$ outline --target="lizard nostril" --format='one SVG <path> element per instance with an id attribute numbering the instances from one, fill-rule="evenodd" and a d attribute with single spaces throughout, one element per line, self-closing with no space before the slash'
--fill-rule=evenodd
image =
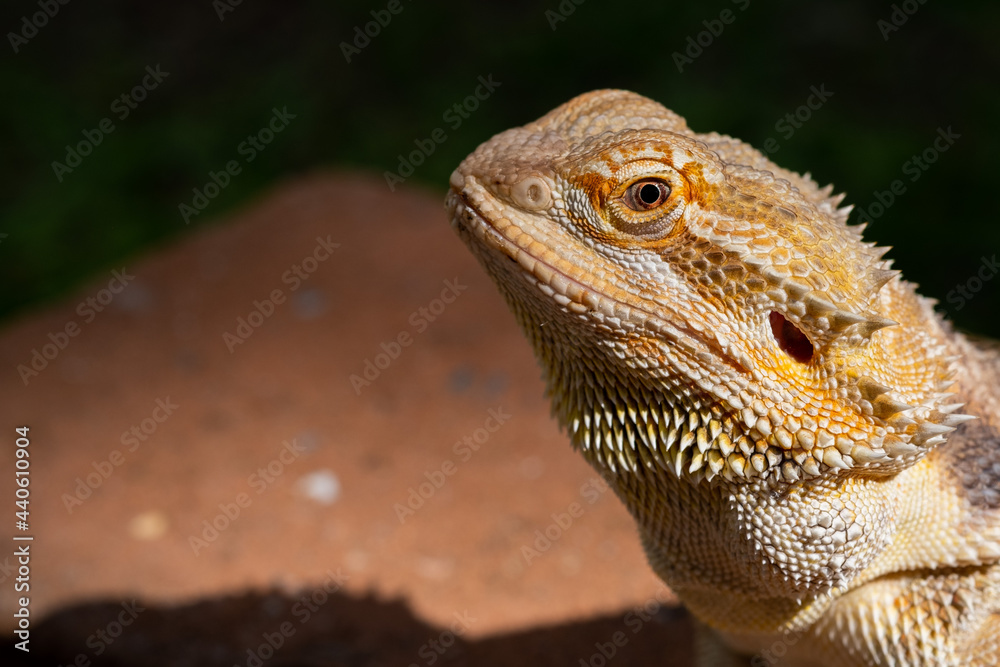
<path id="1" fill-rule="evenodd" d="M 792 358 L 801 363 L 808 363 L 812 358 L 814 349 L 811 343 L 804 333 L 781 314 L 775 311 L 771 311 L 769 320 L 772 332 L 781 349 Z"/>

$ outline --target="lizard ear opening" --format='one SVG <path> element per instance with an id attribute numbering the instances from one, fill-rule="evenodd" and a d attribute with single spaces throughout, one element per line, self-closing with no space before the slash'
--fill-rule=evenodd
<path id="1" fill-rule="evenodd" d="M 782 350 L 792 358 L 801 363 L 808 363 L 812 358 L 814 351 L 812 344 L 803 332 L 790 322 L 780 313 L 773 310 L 770 314 L 770 326 L 775 339 Z"/>

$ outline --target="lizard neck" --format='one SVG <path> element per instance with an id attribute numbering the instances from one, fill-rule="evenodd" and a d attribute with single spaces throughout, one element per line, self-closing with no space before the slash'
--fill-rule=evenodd
<path id="1" fill-rule="evenodd" d="M 695 615 L 721 630 L 765 633 L 816 618 L 839 593 L 886 548 L 896 512 L 896 477 L 864 477 L 830 474 L 791 484 L 775 478 L 732 481 L 719 476 L 709 481 L 675 468 L 663 443 L 687 439 L 691 448 L 698 448 L 698 430 L 712 421 L 727 423 L 725 409 L 703 396 L 663 392 L 649 386 L 626 391 L 609 363 L 595 365 L 596 351 L 550 347 L 548 377 L 555 412 L 588 462 L 605 477 L 637 522 L 647 556 L 655 572 L 675 591 Z"/>

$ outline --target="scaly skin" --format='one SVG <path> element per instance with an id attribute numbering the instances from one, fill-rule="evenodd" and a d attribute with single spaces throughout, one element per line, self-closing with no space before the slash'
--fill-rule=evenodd
<path id="1" fill-rule="evenodd" d="M 956 334 L 868 242 L 829 189 L 779 167 L 747 145 L 725 136 L 692 133 L 683 119 L 653 101 L 625 91 L 598 91 L 576 98 L 533 123 L 497 135 L 470 155 L 453 174 L 447 203 L 454 227 L 497 283 L 543 366 L 554 413 L 585 458 L 609 480 L 638 523 L 649 561 L 710 634 L 700 664 L 875 665 L 1000 665 L 1000 437 L 997 424 L 1000 368 L 996 347 Z"/>

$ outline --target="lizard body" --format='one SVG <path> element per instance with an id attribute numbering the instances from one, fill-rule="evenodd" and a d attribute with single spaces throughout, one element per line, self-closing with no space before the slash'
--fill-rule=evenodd
<path id="1" fill-rule="evenodd" d="M 952 330 L 882 256 L 886 251 L 862 240 L 860 228 L 846 225 L 850 208 L 810 179 L 780 168 L 754 149 L 725 135 L 692 133 L 682 118 L 651 100 L 626 91 L 596 91 L 571 100 L 533 123 L 499 134 L 478 148 L 453 173 L 447 202 L 453 226 L 497 283 L 541 363 L 554 413 L 576 447 L 609 482 L 635 518 L 651 566 L 709 631 L 700 663 L 806 666 L 903 665 L 1000 665 L 1000 357 L 994 343 L 971 340 Z"/>

